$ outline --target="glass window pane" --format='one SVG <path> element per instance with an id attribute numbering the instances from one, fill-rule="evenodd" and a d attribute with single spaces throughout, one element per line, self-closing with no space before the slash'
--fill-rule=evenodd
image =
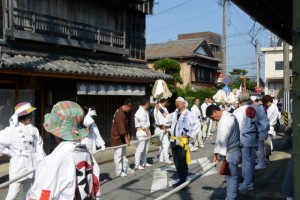
<path id="1" fill-rule="evenodd" d="M 9 126 L 9 120 L 11 116 L 12 116 L 14 112 L 15 98 L 15 90 L 13 89 L 0 89 L 0 126 L 0 130 L 4 129 L 5 127 Z M 4 88 L 2 87 L 0 87 L 0 88 Z"/>

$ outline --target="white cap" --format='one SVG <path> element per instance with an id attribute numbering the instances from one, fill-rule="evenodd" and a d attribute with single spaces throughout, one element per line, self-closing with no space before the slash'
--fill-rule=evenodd
<path id="1" fill-rule="evenodd" d="M 257 100 L 259 98 L 256 96 L 250 96 L 250 99 L 253 101 Z"/>
<path id="2" fill-rule="evenodd" d="M 185 99 L 183 97 L 179 97 L 175 100 L 178 101 L 180 101 L 186 103 Z"/>

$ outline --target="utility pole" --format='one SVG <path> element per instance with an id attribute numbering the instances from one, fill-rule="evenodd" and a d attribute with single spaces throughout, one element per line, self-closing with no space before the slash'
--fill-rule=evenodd
<path id="1" fill-rule="evenodd" d="M 289 122 L 290 106 L 290 77 L 289 54 L 289 44 L 285 42 L 283 44 L 283 54 L 284 68 L 283 72 L 284 82 L 284 104 L 285 120 L 284 118 L 285 123 L 286 131 L 289 126 Z"/>
<path id="2" fill-rule="evenodd" d="M 223 0 L 223 26 L 222 43 L 223 58 L 222 69 L 222 78 L 226 77 L 226 31 L 227 21 L 226 17 L 227 7 L 227 1 L 229 0 Z"/>
<path id="3" fill-rule="evenodd" d="M 300 57 L 298 56 L 300 51 L 299 26 L 300 27 L 300 0 L 293 0 L 293 35 L 292 33 L 293 41 L 293 78 L 292 99 L 293 97 L 292 117 L 293 121 L 292 128 L 293 137 L 292 135 L 293 148 L 293 152 L 292 156 L 293 162 L 294 188 L 294 199 L 300 199 L 300 156 L 300 117 L 299 113 L 300 107 L 300 86 L 299 88 L 300 82 Z"/>
<path id="4" fill-rule="evenodd" d="M 255 43 L 256 53 L 256 58 L 257 72 L 257 87 L 261 86 L 260 85 L 260 65 L 259 50 L 259 43 L 257 39 L 256 39 Z"/>

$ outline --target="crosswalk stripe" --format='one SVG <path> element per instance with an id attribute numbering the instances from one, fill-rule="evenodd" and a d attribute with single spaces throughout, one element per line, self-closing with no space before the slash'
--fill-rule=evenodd
<path id="1" fill-rule="evenodd" d="M 171 186 L 179 181 L 179 179 L 175 179 L 168 181 L 167 172 L 170 171 L 176 171 L 175 165 L 170 165 L 168 166 L 163 166 L 154 170 L 153 177 L 153 179 L 151 189 L 151 193 L 171 187 Z M 208 169 L 211 165 L 211 164 L 210 160 L 206 157 L 198 159 L 195 160 L 192 160 L 191 164 L 195 164 L 199 163 L 203 170 L 204 171 Z M 213 168 L 203 175 L 204 176 L 212 175 L 213 174 L 218 173 L 216 169 L 214 168 Z M 197 174 L 192 174 L 187 177 L 188 179 L 192 179 Z"/>
<path id="2" fill-rule="evenodd" d="M 174 179 L 170 181 L 169 182 L 169 187 L 170 187 L 174 184 L 180 181 L 178 180 L 180 179 Z M 196 174 L 192 174 L 188 176 L 187 179 L 192 179 L 197 176 L 196 175 Z"/>
<path id="3" fill-rule="evenodd" d="M 153 179 L 151 189 L 151 193 L 156 191 L 164 189 L 168 187 L 167 176 L 167 171 L 165 170 L 160 169 L 162 168 L 158 168 L 154 170 Z"/>
<path id="4" fill-rule="evenodd" d="M 201 166 L 203 170 L 204 171 L 209 168 L 209 167 L 211 164 L 211 163 L 207 157 L 202 158 L 198 159 L 198 161 Z M 212 168 L 212 169 L 208 171 L 208 172 L 203 175 L 204 176 L 208 176 L 213 174 L 218 173 L 216 169 L 214 168 Z"/>

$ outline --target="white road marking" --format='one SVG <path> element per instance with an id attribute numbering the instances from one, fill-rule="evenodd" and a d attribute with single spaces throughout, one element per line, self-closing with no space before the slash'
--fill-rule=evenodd
<path id="1" fill-rule="evenodd" d="M 158 168 L 154 170 L 153 179 L 151 189 L 151 193 L 154 192 L 158 191 L 159 190 L 166 189 L 168 187 L 167 176 L 167 172 L 166 170 L 162 170 L 162 168 Z"/>
<path id="2" fill-rule="evenodd" d="M 177 179 L 169 181 L 169 187 L 170 187 L 174 184 L 180 181 L 178 180 L 180 179 Z M 195 177 L 196 175 L 197 174 L 192 174 L 188 176 L 187 179 L 191 179 Z"/>
<path id="3" fill-rule="evenodd" d="M 198 159 L 198 161 L 203 170 L 204 171 L 209 168 L 209 167 L 211 164 L 210 160 L 206 157 Z M 218 173 L 216 169 L 214 168 L 211 169 L 206 173 L 202 176 L 208 176 L 213 174 Z"/>
<path id="4" fill-rule="evenodd" d="M 165 189 L 171 186 L 179 181 L 179 179 L 175 179 L 168 181 L 167 172 L 168 171 L 176 171 L 175 165 L 170 165 L 166 166 L 163 166 L 154 170 L 153 177 L 153 179 L 151 189 L 151 193 L 154 192 Z M 203 170 L 203 171 L 207 169 L 211 164 L 211 163 L 207 157 L 203 157 L 205 158 L 195 159 L 197 160 L 192 160 L 190 165 L 194 164 L 199 163 Z M 213 174 L 218 173 L 216 169 L 214 168 L 213 168 L 203 175 L 204 176 L 212 175 Z M 193 174 L 186 177 L 189 179 L 191 179 L 197 175 Z"/>

